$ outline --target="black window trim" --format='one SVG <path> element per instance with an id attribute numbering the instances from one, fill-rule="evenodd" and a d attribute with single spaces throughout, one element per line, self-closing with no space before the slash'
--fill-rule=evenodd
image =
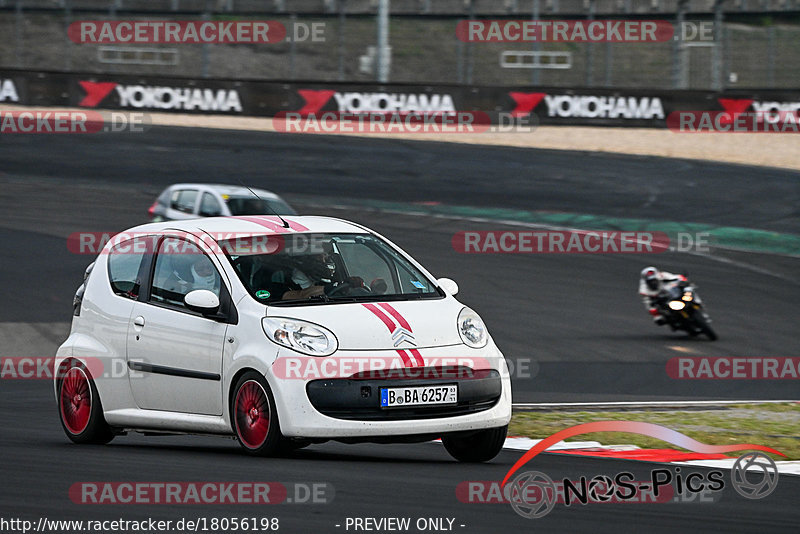
<path id="1" fill-rule="evenodd" d="M 157 235 L 158 239 L 152 254 L 148 254 L 142 263 L 147 265 L 146 276 L 142 279 L 139 294 L 138 302 L 149 305 L 215 321 L 233 325 L 238 324 L 238 312 L 232 298 L 224 276 L 220 272 L 212 260 L 212 264 L 220 277 L 220 311 L 214 315 L 204 315 L 184 307 L 150 300 L 152 289 L 152 283 L 158 252 L 163 241 L 168 238 L 180 239 L 191 243 L 199 249 L 211 261 L 210 256 L 195 242 L 190 240 L 183 236 L 165 233 Z"/>
<path id="2" fill-rule="evenodd" d="M 152 257 L 145 252 L 139 262 L 139 266 L 136 279 L 138 282 L 138 294 L 135 296 L 126 296 L 117 292 L 114 288 L 112 279 L 110 266 L 113 250 L 122 245 L 134 241 L 139 238 L 144 237 L 152 237 L 150 236 L 135 236 L 118 243 L 110 248 L 105 261 L 109 288 L 114 296 L 121 298 L 125 300 L 135 302 L 140 300 L 142 294 L 145 290 L 144 288 L 146 281 L 147 268 L 149 268 L 149 258 Z"/>

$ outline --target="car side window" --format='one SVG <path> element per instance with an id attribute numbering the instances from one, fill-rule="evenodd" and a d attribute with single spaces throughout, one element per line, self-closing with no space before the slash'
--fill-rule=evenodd
<path id="1" fill-rule="evenodd" d="M 140 270 L 141 262 L 148 250 L 148 239 L 143 236 L 121 242 L 116 245 L 108 252 L 108 271 L 109 281 L 113 292 L 118 295 L 135 300 L 139 296 L 140 282 Z"/>
<path id="2" fill-rule="evenodd" d="M 167 237 L 160 243 L 156 258 L 150 300 L 154 302 L 184 308 L 184 296 L 193 290 L 204 289 L 214 292 L 219 299 L 221 292 L 221 278 L 211 259 L 192 243 L 184 239 L 175 237 Z"/>
<path id="3" fill-rule="evenodd" d="M 211 217 L 220 216 L 222 212 L 220 205 L 216 198 L 210 193 L 204 192 L 202 196 L 199 213 L 199 215 L 206 217 Z"/>
<path id="4" fill-rule="evenodd" d="M 170 206 L 172 209 L 186 213 L 192 213 L 194 212 L 198 191 L 196 190 L 183 189 L 174 191 L 171 198 Z"/>
<path id="5" fill-rule="evenodd" d="M 415 274 L 405 265 L 398 262 L 397 267 L 398 276 L 400 281 L 402 291 L 405 293 L 411 293 L 415 292 L 424 293 L 436 292 L 434 288 L 427 280 L 419 280 L 419 276 Z"/>

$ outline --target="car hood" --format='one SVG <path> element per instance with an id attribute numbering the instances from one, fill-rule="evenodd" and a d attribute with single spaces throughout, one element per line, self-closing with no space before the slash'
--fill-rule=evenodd
<path id="1" fill-rule="evenodd" d="M 286 317 L 308 321 L 327 328 L 333 332 L 337 338 L 340 350 L 376 350 L 426 348 L 462 344 L 457 328 L 457 317 L 464 306 L 452 298 L 426 300 L 329 304 L 298 306 L 272 306 L 267 309 L 267 317 Z"/>

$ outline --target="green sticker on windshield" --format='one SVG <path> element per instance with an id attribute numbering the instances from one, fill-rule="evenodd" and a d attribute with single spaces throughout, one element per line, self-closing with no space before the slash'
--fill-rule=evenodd
<path id="1" fill-rule="evenodd" d="M 268 299 L 271 295 L 269 291 L 264 290 L 260 290 L 256 292 L 256 297 L 260 299 Z"/>

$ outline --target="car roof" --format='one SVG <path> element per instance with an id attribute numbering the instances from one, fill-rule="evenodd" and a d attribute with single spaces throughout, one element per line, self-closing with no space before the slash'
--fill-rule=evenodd
<path id="1" fill-rule="evenodd" d="M 249 197 L 253 196 L 252 192 L 263 198 L 276 199 L 280 196 L 270 191 L 258 188 L 247 188 L 239 185 L 204 183 L 180 183 L 169 186 L 169 190 L 180 189 L 210 189 L 215 191 L 221 195 L 238 196 L 245 196 Z"/>
<path id="2" fill-rule="evenodd" d="M 220 234 L 274 235 L 279 234 L 306 233 L 369 233 L 369 230 L 355 223 L 336 218 L 317 216 L 284 216 L 283 219 L 289 224 L 290 228 L 285 228 L 277 216 L 260 215 L 256 216 L 215 217 L 174 221 L 169 221 L 145 224 L 130 229 L 124 233 L 161 233 L 172 230 L 192 233 L 207 232 L 216 238 Z"/>

